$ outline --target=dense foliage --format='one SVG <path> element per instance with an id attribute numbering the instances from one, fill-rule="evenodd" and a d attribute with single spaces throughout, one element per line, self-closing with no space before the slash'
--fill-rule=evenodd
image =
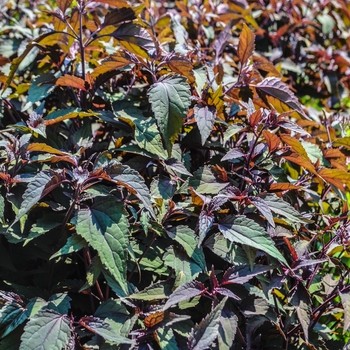
<path id="1" fill-rule="evenodd" d="M 346 197 L 350 182 L 347 164 L 350 142 L 347 132 L 350 80 L 350 5 L 345 0 L 331 1 L 294 0 L 252 1 L 205 0 L 132 2 L 125 0 L 18 0 L 4 3 L 0 20 L 0 85 L 1 89 L 0 126 L 0 268 L 0 348 L 9 350 L 60 349 L 342 349 L 350 340 L 350 288 L 349 211 Z"/>

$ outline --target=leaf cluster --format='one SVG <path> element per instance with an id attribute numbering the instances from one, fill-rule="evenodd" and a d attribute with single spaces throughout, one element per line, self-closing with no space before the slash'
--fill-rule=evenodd
<path id="1" fill-rule="evenodd" d="M 340 349 L 350 341 L 350 292 L 349 211 L 347 198 L 350 182 L 347 161 L 350 139 L 345 133 L 349 61 L 345 54 L 350 44 L 345 32 L 350 20 L 350 7 L 343 1 L 314 6 L 312 1 L 233 2 L 229 1 L 145 1 L 141 3 L 123 0 L 76 0 L 40 1 L 7 3 L 0 21 L 0 85 L 1 89 L 0 128 L 0 348 L 27 350 L 37 348 L 72 349 Z"/>

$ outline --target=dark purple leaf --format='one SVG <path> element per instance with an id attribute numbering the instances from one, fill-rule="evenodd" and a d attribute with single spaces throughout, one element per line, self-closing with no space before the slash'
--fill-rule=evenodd
<path id="1" fill-rule="evenodd" d="M 215 288 L 215 291 L 220 294 L 237 300 L 241 300 L 241 298 L 239 297 L 231 291 L 230 290 L 226 288 L 218 287 L 219 288 Z"/>
<path id="2" fill-rule="evenodd" d="M 194 297 L 202 294 L 207 290 L 204 285 L 200 282 L 196 281 L 192 281 L 181 286 L 173 293 L 170 296 L 168 300 L 164 306 L 163 310 L 165 310 L 174 305 L 180 302 Z"/>
<path id="3" fill-rule="evenodd" d="M 215 117 L 216 111 L 214 107 L 210 106 L 206 106 L 196 105 L 194 108 L 194 115 L 201 137 L 201 141 L 203 146 L 204 145 L 206 141 L 212 130 L 215 121 Z"/>
<path id="4" fill-rule="evenodd" d="M 275 225 L 273 217 L 272 212 L 267 203 L 262 199 L 258 197 L 249 197 L 250 202 L 257 208 L 262 215 L 264 215 L 267 220 L 272 227 L 275 227 Z"/>
<path id="5" fill-rule="evenodd" d="M 229 268 L 225 273 L 222 280 L 221 285 L 232 284 L 232 283 L 239 284 L 243 284 L 248 282 L 249 280 L 258 275 L 271 270 L 274 266 L 259 265 L 255 265 L 253 269 L 254 270 L 251 270 L 249 265 L 242 265 L 244 266 L 233 267 Z"/>

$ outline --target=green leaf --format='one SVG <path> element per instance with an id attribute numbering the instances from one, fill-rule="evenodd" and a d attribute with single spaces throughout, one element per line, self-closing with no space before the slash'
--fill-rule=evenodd
<path id="1" fill-rule="evenodd" d="M 225 143 L 233 136 L 239 132 L 243 129 L 243 126 L 239 124 L 233 124 L 225 131 L 223 137 L 224 135 L 224 143 Z"/>
<path id="2" fill-rule="evenodd" d="M 226 296 L 212 311 L 212 312 L 205 317 L 200 323 L 193 328 L 190 334 L 188 342 L 188 348 L 192 350 L 201 350 L 209 348 L 218 336 L 219 329 L 219 325 L 221 314 L 227 300 Z"/>
<path id="3" fill-rule="evenodd" d="M 202 247 L 198 247 L 198 238 L 195 234 L 193 230 L 186 226 L 182 225 L 173 228 L 168 232 L 170 236 L 182 246 L 186 252 L 188 256 L 192 259 L 201 267 L 203 271 L 206 271 L 206 265 L 205 258 Z"/>
<path id="4" fill-rule="evenodd" d="M 219 224 L 219 229 L 223 236 L 233 242 L 244 244 L 256 248 L 265 252 L 279 260 L 287 265 L 287 262 L 281 253 L 277 249 L 267 233 L 262 227 L 252 220 L 247 218 L 244 216 L 237 216 L 233 217 L 228 217 Z"/>
<path id="5" fill-rule="evenodd" d="M 133 299 L 146 301 L 160 299 L 164 299 L 168 298 L 171 293 L 171 287 L 169 283 L 163 282 L 158 282 L 160 283 L 155 283 L 139 292 L 129 295 L 128 298 Z"/>
<path id="6" fill-rule="evenodd" d="M 187 111 L 190 105 L 190 88 L 186 81 L 186 78 L 176 75 L 168 76 L 163 77 L 156 83 L 152 85 L 148 92 L 148 95 L 151 106 L 158 125 L 168 152 L 170 158 L 172 150 L 172 145 L 176 139 L 180 131 L 183 124 L 183 120 L 187 115 Z"/>
<path id="7" fill-rule="evenodd" d="M 312 223 L 313 221 L 306 218 L 293 208 L 291 205 L 275 195 L 268 195 L 263 198 L 266 204 L 267 204 L 271 211 L 284 217 L 288 219 L 292 224 L 297 223 Z"/>
<path id="8" fill-rule="evenodd" d="M 12 302 L 8 302 L 1 307 L 0 314 L 0 338 L 4 337 L 10 333 L 26 320 L 28 316 L 26 312 L 26 308 L 14 301 Z"/>
<path id="9" fill-rule="evenodd" d="M 193 187 L 198 193 L 203 194 L 210 194 L 215 195 L 230 184 L 227 182 L 220 182 L 220 180 L 215 177 L 211 169 L 207 165 L 203 168 L 199 168 L 193 175 L 189 180 L 189 186 Z"/>
<path id="10" fill-rule="evenodd" d="M 126 278 L 126 260 L 127 256 L 126 252 L 128 243 L 128 222 L 123 204 L 116 202 L 116 198 L 105 198 L 95 202 L 90 208 L 83 208 L 77 211 L 76 215 L 72 221 L 76 226 L 77 233 L 85 239 L 98 253 L 102 263 L 104 264 L 112 275 L 119 283 L 125 293 L 128 293 Z"/>
<path id="11" fill-rule="evenodd" d="M 178 251 L 173 248 L 169 248 L 164 255 L 163 259 L 165 265 L 175 270 L 176 280 L 176 285 L 181 285 L 191 281 L 198 276 L 201 271 L 202 273 L 202 268 L 182 253 Z"/>
<path id="12" fill-rule="evenodd" d="M 102 270 L 102 266 L 101 261 L 98 256 L 95 256 L 92 260 L 87 272 L 86 277 L 86 283 L 80 288 L 79 292 L 81 292 L 93 286 L 96 282 L 100 275 Z"/>
<path id="13" fill-rule="evenodd" d="M 214 125 L 216 111 L 214 107 L 210 106 L 206 106 L 196 105 L 194 108 L 194 115 L 201 137 L 202 145 L 204 145 L 207 139 L 211 132 Z"/>
<path id="14" fill-rule="evenodd" d="M 70 303 L 71 299 L 68 295 L 67 293 L 60 293 L 50 296 L 49 301 L 47 307 L 49 309 L 58 312 L 62 314 L 67 314 L 69 309 L 70 309 Z"/>
<path id="15" fill-rule="evenodd" d="M 55 88 L 55 83 L 54 83 L 56 79 L 54 75 L 51 73 L 45 73 L 39 75 L 32 80 L 31 86 L 28 92 L 28 97 L 27 101 L 33 103 L 35 103 L 42 100 L 48 96 Z"/>
<path id="16" fill-rule="evenodd" d="M 67 347 L 71 340 L 73 331 L 71 321 L 69 317 L 65 315 L 63 315 L 51 310 L 41 310 L 29 320 L 24 329 L 24 332 L 21 338 L 21 344 L 19 350 L 31 350 L 35 349 L 50 350 L 61 350 Z"/>
<path id="17" fill-rule="evenodd" d="M 165 328 L 157 328 L 156 332 L 158 336 L 160 348 L 163 350 L 178 350 L 179 348 L 177 343 L 172 329 L 168 327 L 163 327 Z"/>
<path id="18" fill-rule="evenodd" d="M 247 258 L 246 254 L 242 248 L 242 247 L 238 246 L 228 239 L 219 234 L 214 234 L 216 235 L 212 235 L 205 241 L 204 246 L 207 247 L 215 254 L 231 264 L 247 264 Z"/>
<path id="19" fill-rule="evenodd" d="M 114 330 L 109 324 L 103 321 L 96 317 L 84 317 L 80 322 L 80 324 L 84 327 L 85 327 L 90 331 L 96 334 L 97 334 L 103 338 L 107 341 L 113 344 L 134 344 L 134 341 L 120 335 L 116 332 Z"/>
<path id="20" fill-rule="evenodd" d="M 22 217 L 29 212 L 32 207 L 40 201 L 40 199 L 50 192 L 55 188 L 61 184 L 62 180 L 62 176 L 54 171 L 48 170 L 44 170 L 37 174 L 34 178 L 29 184 L 23 195 L 23 201 L 14 221 L 11 226 L 12 226 Z"/>

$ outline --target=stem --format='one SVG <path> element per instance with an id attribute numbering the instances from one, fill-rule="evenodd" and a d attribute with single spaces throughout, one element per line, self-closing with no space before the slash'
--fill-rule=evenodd
<path id="1" fill-rule="evenodd" d="M 83 2 L 80 2 L 79 11 L 79 43 L 81 59 L 82 71 L 82 79 L 85 80 L 86 78 L 85 63 L 86 65 L 85 58 L 85 49 L 83 41 L 83 19 L 84 7 Z M 86 92 L 82 90 L 81 89 L 80 94 L 81 106 L 83 110 L 85 110 L 87 106 L 86 105 Z"/>

